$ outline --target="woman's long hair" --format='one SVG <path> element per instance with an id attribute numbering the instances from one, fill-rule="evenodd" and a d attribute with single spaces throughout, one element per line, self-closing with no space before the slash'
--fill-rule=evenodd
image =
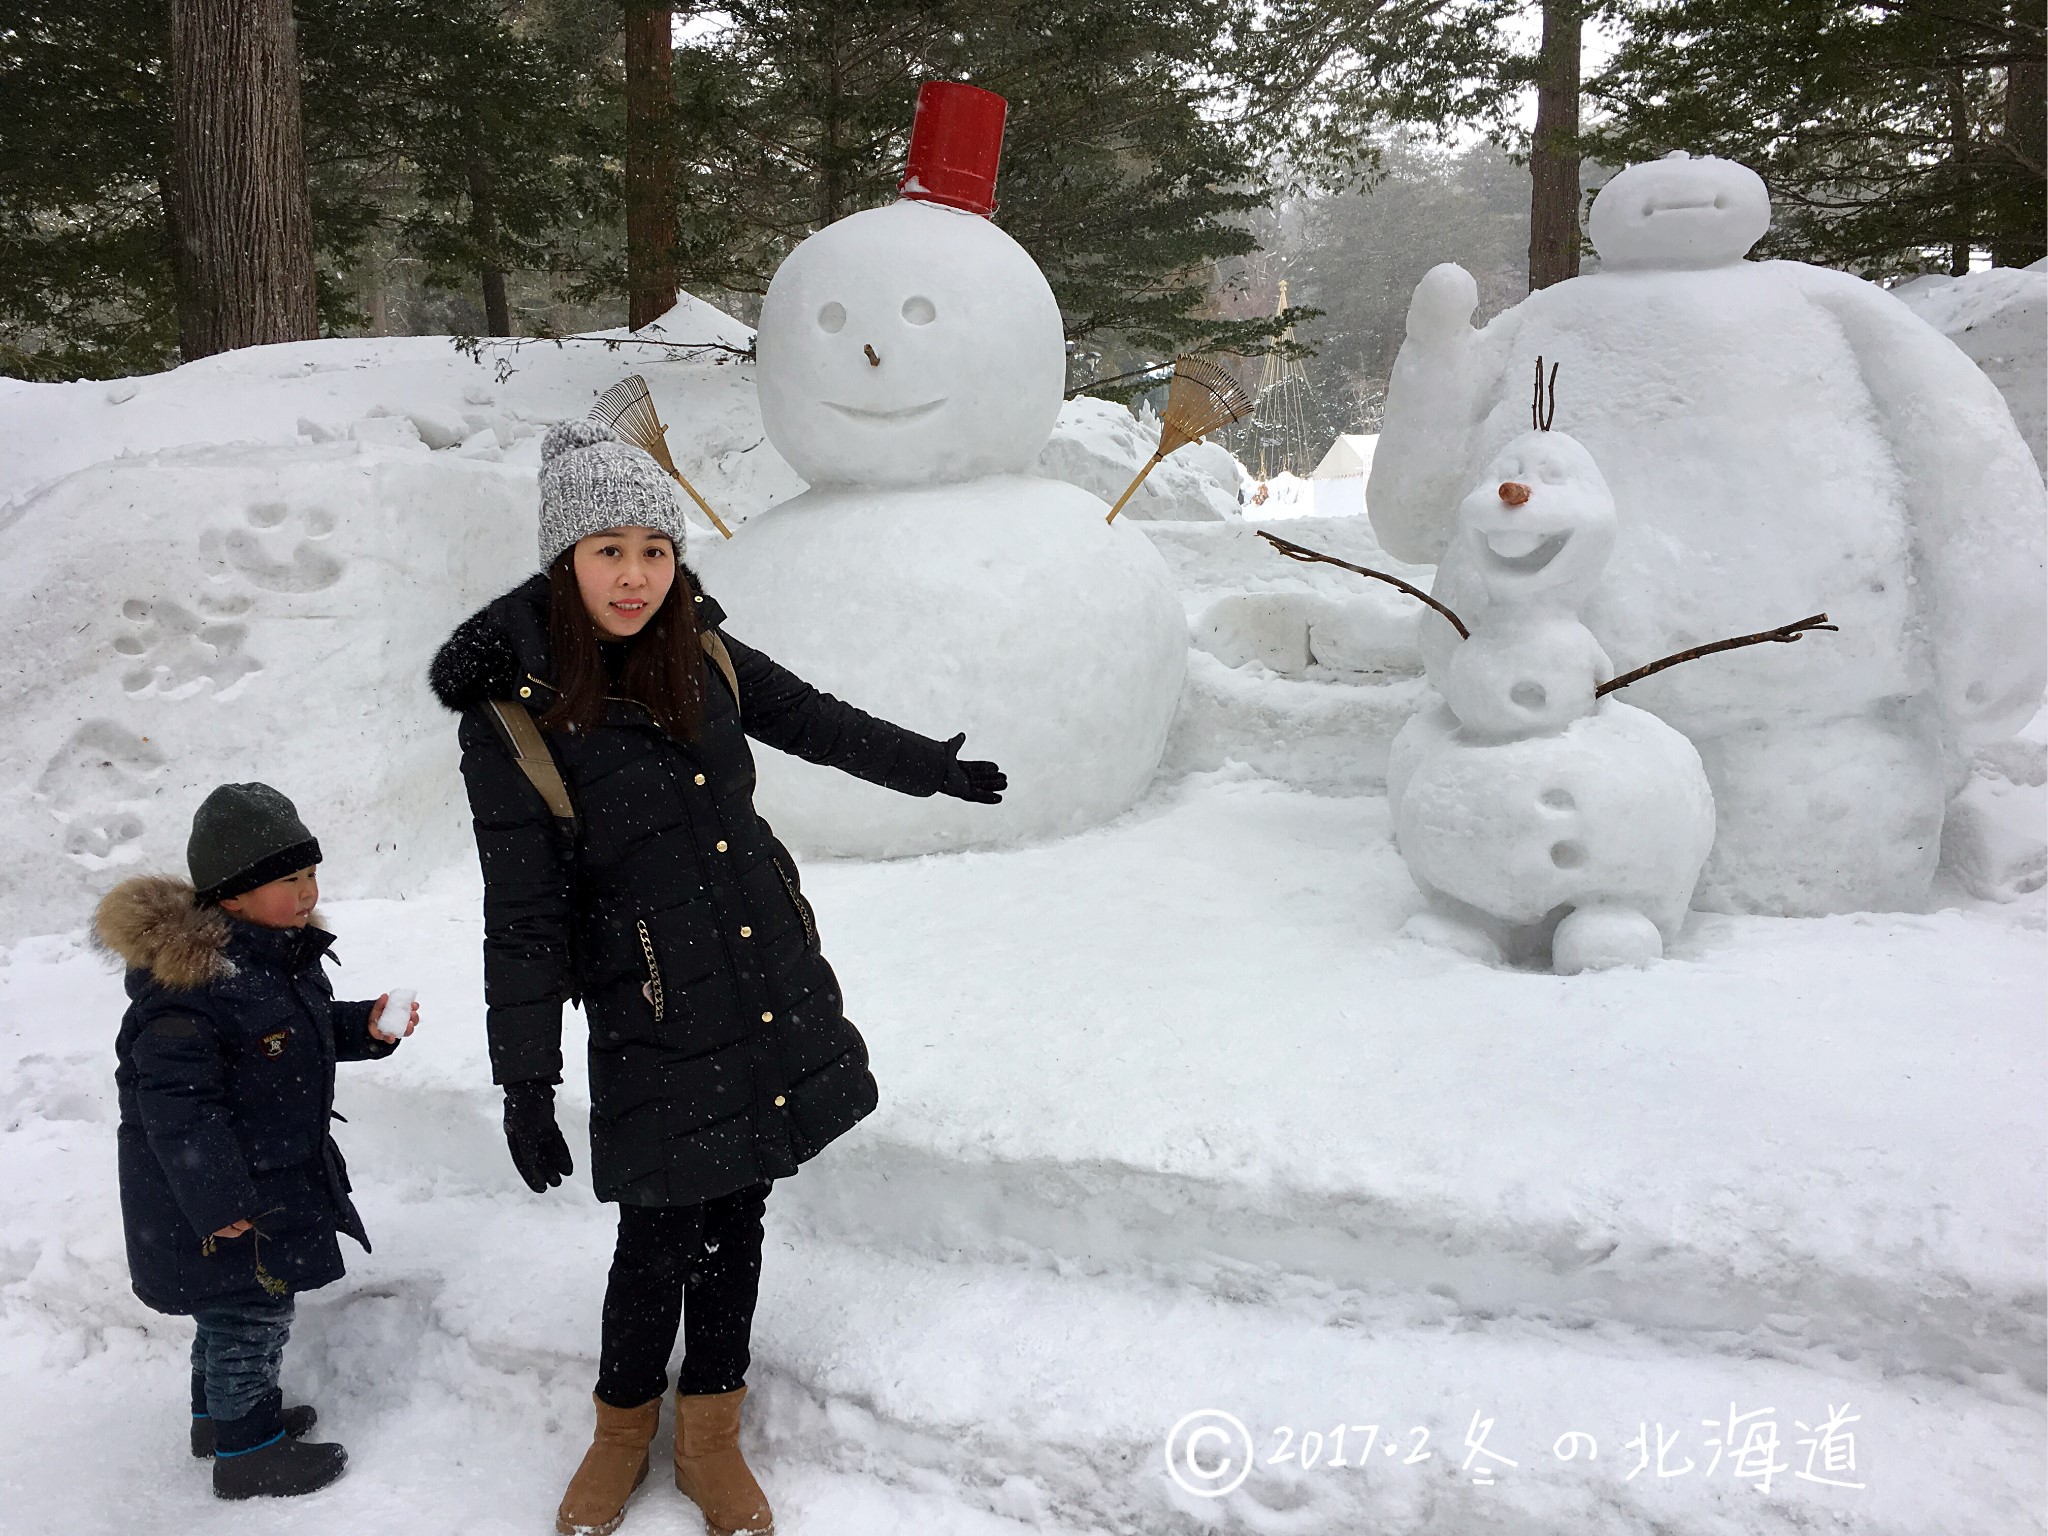
<path id="1" fill-rule="evenodd" d="M 679 558 L 670 592 L 638 634 L 632 638 L 619 688 L 622 695 L 645 706 L 661 729 L 678 740 L 694 740 L 701 726 L 705 702 L 706 674 L 689 579 Z M 573 545 L 549 566 L 549 625 L 558 696 L 537 721 L 543 729 L 588 732 L 602 721 L 605 697 L 613 686 L 598 647 L 604 637 L 585 606 L 575 577 Z"/>

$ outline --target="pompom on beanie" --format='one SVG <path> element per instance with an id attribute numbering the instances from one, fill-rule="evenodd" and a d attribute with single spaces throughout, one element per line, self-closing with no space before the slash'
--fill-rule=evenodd
<path id="1" fill-rule="evenodd" d="M 659 530 L 673 541 L 679 558 L 683 552 L 687 529 L 673 481 L 645 451 L 619 439 L 610 428 L 593 421 L 570 421 L 553 426 L 542 441 L 540 478 L 539 553 L 543 569 L 584 537 L 614 527 L 644 526 Z"/>

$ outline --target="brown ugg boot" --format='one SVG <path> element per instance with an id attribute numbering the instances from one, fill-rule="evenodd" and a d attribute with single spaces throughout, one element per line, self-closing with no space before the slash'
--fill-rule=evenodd
<path id="1" fill-rule="evenodd" d="M 661 1397 L 634 1408 L 616 1408 L 595 1397 L 596 1425 L 593 1440 L 569 1484 L 557 1513 L 558 1536 L 606 1536 L 621 1524 L 628 1499 L 644 1479 L 649 1468 L 649 1448 L 657 1430 Z"/>
<path id="2" fill-rule="evenodd" d="M 708 1536 L 773 1536 L 773 1517 L 768 1501 L 744 1459 L 738 1445 L 740 1411 L 747 1389 L 744 1385 L 726 1394 L 676 1395 L 675 1485 L 698 1505 L 705 1518 Z"/>

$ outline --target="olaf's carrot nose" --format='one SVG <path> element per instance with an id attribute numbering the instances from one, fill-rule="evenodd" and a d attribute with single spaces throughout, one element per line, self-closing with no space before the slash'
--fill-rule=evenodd
<path id="1" fill-rule="evenodd" d="M 1521 506 L 1528 502 L 1532 494 L 1529 486 L 1520 482 L 1508 481 L 1499 486 L 1498 494 L 1500 501 L 1511 507 Z"/>

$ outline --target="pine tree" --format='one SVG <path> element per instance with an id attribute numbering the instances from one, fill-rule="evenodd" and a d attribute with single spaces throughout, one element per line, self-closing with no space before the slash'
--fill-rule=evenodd
<path id="1" fill-rule="evenodd" d="M 169 91 L 161 57 L 168 30 L 167 0 L 70 0 L 64 4 L 18 5 L 0 32 L 0 374 L 36 379 L 110 376 L 159 368 L 176 345 L 177 317 L 168 234 L 162 215 L 172 174 Z"/>
<path id="2" fill-rule="evenodd" d="M 678 283 L 675 262 L 678 169 L 673 119 L 672 9 L 635 2 L 626 10 L 624 36 L 626 114 L 624 147 L 629 325 L 636 330 L 668 311 L 676 301 Z"/>
<path id="3" fill-rule="evenodd" d="M 314 242 L 300 103 L 300 74 L 291 0 L 171 0 L 170 65 L 174 156 L 167 212 L 178 298 L 180 353 L 188 360 L 239 347 L 312 338 L 317 332 Z"/>
<path id="4" fill-rule="evenodd" d="M 1763 175 L 1775 203 L 1774 227 L 1757 250 L 1881 276 L 1935 266 L 1967 272 L 1973 251 L 1987 251 L 2002 265 L 2041 259 L 2048 211 L 2041 91 L 2045 38 L 2042 6 L 2010 0 L 1890 0 L 1880 7 L 1855 0 L 1665 0 L 1635 0 L 1625 11 L 1626 35 L 1610 67 L 1588 89 L 1613 115 L 1588 141 L 1601 158 L 1617 163 L 1654 157 L 1674 147 L 1738 159 Z"/>
<path id="5" fill-rule="evenodd" d="M 1447 140 L 1457 129 L 1481 125 L 1498 144 L 1526 149 L 1529 168 L 1528 281 L 1531 290 L 1565 280 L 1579 271 L 1581 44 L 1584 25 L 1608 0 L 1542 0 L 1536 7 L 1507 0 L 1274 0 L 1236 55 L 1253 109 L 1305 180 L 1332 190 L 1370 183 L 1379 175 L 1381 150 L 1389 125 Z M 1516 122 L 1516 108 L 1532 86 L 1537 100 L 1534 130 L 1526 135 Z M 1540 14 L 1540 41 L 1532 53 L 1523 46 L 1521 24 L 1532 9 Z"/>
<path id="6" fill-rule="evenodd" d="M 1058 0 L 866 0 L 853 4 L 802 1 L 728 6 L 729 25 L 677 52 L 676 83 L 684 175 L 678 264 L 686 287 L 730 297 L 743 310 L 763 292 L 783 254 L 807 234 L 849 213 L 894 199 L 920 81 L 959 78 L 1003 94 L 1011 103 L 995 219 L 1031 252 L 1050 280 L 1081 362 L 1077 383 L 1197 349 L 1262 347 L 1281 329 L 1267 316 L 1242 321 L 1217 313 L 1208 291 L 1216 262 L 1252 248 L 1240 216 L 1267 200 L 1244 138 L 1220 118 L 1215 87 L 1200 77 L 1239 12 L 1226 0 L 1131 6 Z"/>
<path id="7" fill-rule="evenodd" d="M 579 220 L 607 197 L 601 161 L 610 126 L 590 80 L 570 53 L 546 35 L 508 24 L 495 0 L 383 0 L 378 6 L 350 8 L 353 37 L 323 37 L 323 57 L 361 62 L 376 48 L 384 52 L 345 92 L 359 110 L 382 121 L 381 140 L 364 123 L 336 139 L 352 146 L 382 145 L 385 151 L 366 160 L 377 217 L 396 223 L 402 252 L 424 259 L 428 286 L 476 293 L 489 335 L 515 334 L 507 287 L 511 273 L 568 269 Z M 323 80 L 322 99 L 342 94 L 342 79 Z M 361 35 L 374 23 L 376 38 Z"/>
<path id="8" fill-rule="evenodd" d="M 1534 69 L 1537 107 L 1530 149 L 1531 202 L 1528 268 L 1531 292 L 1571 278 L 1579 274 L 1582 239 L 1579 222 L 1580 182 L 1580 127 L 1583 5 L 1580 0 L 1542 0 L 1542 33 Z"/>

